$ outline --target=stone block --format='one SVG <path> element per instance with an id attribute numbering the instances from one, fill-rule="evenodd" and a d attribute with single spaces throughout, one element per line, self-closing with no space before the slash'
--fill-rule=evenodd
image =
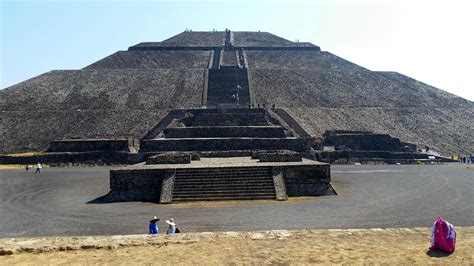
<path id="1" fill-rule="evenodd" d="M 191 163 L 191 157 L 192 159 L 191 153 L 162 153 L 164 154 L 160 154 L 152 156 L 151 156 L 147 159 L 146 164 L 187 164 Z"/>
<path id="2" fill-rule="evenodd" d="M 289 196 L 313 196 L 328 195 L 335 194 L 330 184 L 330 165 L 312 165 L 310 166 L 306 166 L 284 167 L 283 172 L 287 194 Z"/>
<path id="3" fill-rule="evenodd" d="M 78 152 L 101 151 L 116 151 L 137 152 L 139 149 L 139 143 L 138 139 L 67 139 L 63 140 L 59 140 L 51 141 L 49 146 L 48 152 Z"/>
<path id="4" fill-rule="evenodd" d="M 263 153 L 259 153 L 256 155 L 260 161 L 261 162 L 301 162 L 302 160 L 302 155 L 299 153 L 289 151 L 287 152 L 275 152 Z"/>

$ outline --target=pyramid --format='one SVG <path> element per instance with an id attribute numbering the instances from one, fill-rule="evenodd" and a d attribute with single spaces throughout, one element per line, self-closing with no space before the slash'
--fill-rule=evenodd
<path id="1" fill-rule="evenodd" d="M 470 135 L 474 130 L 474 102 L 464 99 L 395 72 L 372 71 L 345 60 L 310 43 L 292 42 L 267 32 L 212 31 L 202 32 L 186 31 L 161 42 L 143 42 L 108 56 L 79 70 L 53 70 L 0 91 L 0 153 L 8 153 L 46 150 L 52 140 L 63 139 L 134 138 L 141 139 L 173 109 L 186 108 L 200 108 L 204 106 L 232 105 L 231 93 L 219 91 L 219 86 L 228 86 L 219 81 L 218 72 L 224 82 L 228 75 L 242 75 L 249 93 L 240 96 L 237 103 L 242 107 L 254 104 L 284 108 L 306 132 L 313 136 L 322 136 L 326 130 L 362 130 L 393 135 L 403 141 L 426 146 L 445 155 L 471 152 L 474 142 Z M 245 69 L 245 73 L 236 71 L 235 69 Z"/>

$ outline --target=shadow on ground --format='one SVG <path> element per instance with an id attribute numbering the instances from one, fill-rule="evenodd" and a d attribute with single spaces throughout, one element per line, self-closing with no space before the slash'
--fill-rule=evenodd
<path id="1" fill-rule="evenodd" d="M 426 253 L 428 256 L 433 257 L 441 258 L 442 257 L 447 257 L 451 255 L 451 254 L 448 253 L 443 251 L 434 249 L 434 250 L 429 249 Z"/>

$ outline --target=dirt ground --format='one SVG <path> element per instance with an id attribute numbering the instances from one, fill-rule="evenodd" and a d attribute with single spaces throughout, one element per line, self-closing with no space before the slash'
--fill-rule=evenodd
<path id="1" fill-rule="evenodd" d="M 354 264 L 429 264 L 452 265 L 474 265 L 474 227 L 457 228 L 457 250 L 450 255 L 437 251 L 429 251 L 430 228 L 395 229 L 319 230 L 243 232 L 209 233 L 194 233 L 169 236 L 162 235 L 155 237 L 142 235 L 128 238 L 125 245 L 127 236 L 123 236 L 122 244 L 116 241 L 117 237 L 98 237 L 93 240 L 102 243 L 108 239 L 116 246 L 90 245 L 82 245 L 78 250 L 37 253 L 22 253 L 0 256 L 0 265 L 27 265 L 48 264 L 52 265 L 71 264 L 103 264 L 107 265 L 154 264 L 203 264 L 210 265 L 233 264 L 339 264 L 343 263 Z M 69 241 L 84 241 L 78 238 L 55 238 L 46 242 L 63 244 Z M 0 241 L 1 246 L 9 241 Z M 73 245 L 66 249 L 74 249 Z M 143 239 L 142 243 L 136 239 Z M 38 241 L 35 246 L 41 245 Z M 90 236 L 87 241 L 92 241 Z"/>

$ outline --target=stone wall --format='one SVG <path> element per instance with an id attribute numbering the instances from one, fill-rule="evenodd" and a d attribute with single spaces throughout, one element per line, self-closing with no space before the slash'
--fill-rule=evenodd
<path id="1" fill-rule="evenodd" d="M 388 163 L 398 163 L 396 162 L 405 163 L 415 163 L 416 160 L 428 160 L 428 155 L 419 153 L 409 152 L 401 152 L 379 151 L 360 151 L 342 150 L 331 152 L 321 152 L 320 155 L 322 161 L 327 162 L 341 162 L 346 161 L 349 163 L 353 162 L 374 161 L 380 161 Z"/>
<path id="2" fill-rule="evenodd" d="M 392 151 L 402 151 L 406 148 L 402 144 L 402 142 L 397 138 L 393 138 L 387 134 L 359 134 L 356 133 L 352 134 L 331 134 L 325 133 L 323 145 L 328 146 L 335 146 L 336 148 L 341 147 L 345 147 L 346 149 L 357 150 L 369 150 Z"/>
<path id="3" fill-rule="evenodd" d="M 183 119 L 182 122 L 187 126 L 246 126 L 250 125 L 257 126 L 264 126 L 269 125 L 264 115 L 260 113 L 205 113 Z"/>
<path id="4" fill-rule="evenodd" d="M 276 126 L 243 126 L 239 127 L 235 126 L 227 126 L 225 127 L 197 127 L 175 128 L 168 128 L 164 130 L 164 136 L 167 138 L 188 138 L 219 137 L 245 137 L 268 138 L 285 138 L 286 136 L 284 131 L 282 127 Z"/>
<path id="5" fill-rule="evenodd" d="M 191 163 L 191 157 L 192 157 L 191 153 L 177 153 L 172 152 L 168 153 L 160 154 L 152 156 L 151 156 L 146 160 L 146 164 L 187 164 Z"/>
<path id="6" fill-rule="evenodd" d="M 110 187 L 111 191 L 105 196 L 104 200 L 112 202 L 115 201 L 142 201 L 159 202 L 160 200 L 163 180 L 170 175 L 170 171 L 166 170 L 153 169 L 149 170 L 143 169 L 133 169 L 129 170 L 123 169 L 118 170 L 110 170 Z"/>
<path id="7" fill-rule="evenodd" d="M 301 162 L 302 160 L 302 155 L 298 153 L 289 151 L 275 151 L 273 152 L 256 152 L 252 157 L 252 159 L 259 159 L 260 162 Z"/>
<path id="8" fill-rule="evenodd" d="M 309 196 L 330 195 L 334 195 L 335 192 L 330 184 L 330 165 L 318 165 L 316 166 L 290 166 L 283 168 L 283 176 L 284 176 L 287 193 L 288 196 Z"/>
<path id="9" fill-rule="evenodd" d="M 308 148 L 302 139 L 292 138 L 280 139 L 282 138 L 211 138 L 207 139 L 164 139 L 142 140 L 140 145 L 142 152 L 155 151 L 215 151 L 238 150 L 289 150 L 301 152 L 307 151 Z"/>
<path id="10" fill-rule="evenodd" d="M 48 152 L 76 152 L 99 151 L 120 151 L 131 152 L 138 151 L 139 147 L 139 139 L 73 139 L 71 140 L 61 140 L 51 141 L 49 146 Z"/>
<path id="11" fill-rule="evenodd" d="M 9 153 L 46 150 L 51 140 L 58 139 L 87 138 L 139 138 L 146 133 L 172 108 L 201 106 L 204 69 L 101 69 L 94 70 L 52 71 L 4 89 L 0 91 L 0 153 Z"/>
<path id="12" fill-rule="evenodd" d="M 186 68 L 192 68 L 205 69 L 209 63 L 210 51 L 119 51 L 96 62 L 86 67 L 85 69 L 129 69 L 138 68 L 142 69 L 153 68 L 155 69 L 160 68 L 181 69 Z"/>
<path id="13" fill-rule="evenodd" d="M 110 187 L 111 191 L 105 196 L 105 201 L 146 201 L 166 203 L 171 203 L 173 199 L 175 169 L 146 169 L 138 167 L 134 169 L 119 169 L 110 171 Z M 273 178 L 274 185 L 277 192 L 277 200 L 286 200 L 286 196 L 310 196 L 333 195 L 335 193 L 330 184 L 330 166 L 324 164 L 320 165 L 296 165 L 290 166 L 286 165 L 272 166 Z M 234 168 L 224 167 L 218 169 L 224 171 L 235 170 L 237 177 L 240 168 Z M 180 173 L 186 174 L 186 171 L 192 171 L 197 170 L 194 168 L 179 168 Z M 214 179 L 210 178 L 207 182 L 213 182 Z M 205 168 L 199 168 L 199 171 L 205 171 Z M 262 169 L 269 167 L 263 166 Z M 259 169 L 258 167 L 253 169 Z"/>

